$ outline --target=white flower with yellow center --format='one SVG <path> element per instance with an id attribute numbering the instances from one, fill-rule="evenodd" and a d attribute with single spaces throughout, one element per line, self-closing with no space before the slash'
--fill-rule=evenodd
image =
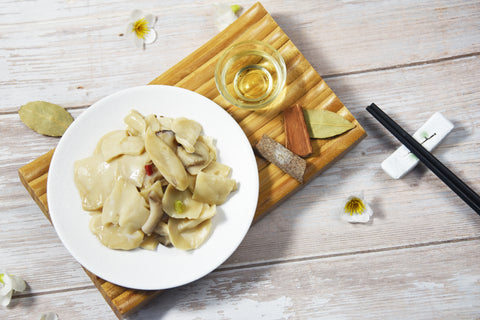
<path id="1" fill-rule="evenodd" d="M 373 215 L 373 211 L 369 205 L 365 200 L 363 194 L 359 196 L 352 196 L 348 197 L 342 209 L 341 214 L 342 219 L 351 223 L 365 223 L 369 221 L 371 216 Z"/>
<path id="2" fill-rule="evenodd" d="M 237 15 L 242 8 L 238 5 L 218 4 L 214 4 L 215 8 L 214 21 L 215 25 L 220 32 L 237 19 Z"/>
<path id="3" fill-rule="evenodd" d="M 156 22 L 156 18 L 151 14 L 145 14 L 140 10 L 134 10 L 131 14 L 130 21 L 127 27 L 126 36 L 133 35 L 135 46 L 145 48 L 146 45 L 155 42 L 157 34 L 154 28 Z"/>
<path id="4" fill-rule="evenodd" d="M 40 320 L 58 320 L 58 315 L 56 313 L 50 312 L 49 313 L 43 314 L 41 316 Z"/>
<path id="5" fill-rule="evenodd" d="M 12 296 L 14 292 L 21 292 L 25 290 L 26 284 L 24 280 L 19 277 L 3 272 L 5 273 L 0 273 L 0 304 L 4 307 L 8 306 L 11 300 Z"/>

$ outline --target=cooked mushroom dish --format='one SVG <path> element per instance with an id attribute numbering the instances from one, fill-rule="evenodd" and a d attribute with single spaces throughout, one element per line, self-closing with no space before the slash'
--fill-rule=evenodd
<path id="1" fill-rule="evenodd" d="M 100 139 L 93 153 L 90 157 L 76 161 L 74 167 L 74 179 L 80 195 L 83 209 L 90 212 L 91 216 L 89 228 L 98 238 L 103 245 L 113 249 L 130 250 L 140 248 L 155 250 L 159 243 L 185 250 L 197 249 L 209 236 L 212 226 L 211 220 L 217 212 L 216 206 L 223 204 L 231 192 L 237 189 L 236 181 L 230 178 L 231 168 L 218 162 L 216 149 L 213 139 L 202 134 L 203 128 L 198 122 L 184 118 L 171 118 L 153 115 L 144 116 L 133 109 L 125 118 L 126 129 L 109 132 Z"/>

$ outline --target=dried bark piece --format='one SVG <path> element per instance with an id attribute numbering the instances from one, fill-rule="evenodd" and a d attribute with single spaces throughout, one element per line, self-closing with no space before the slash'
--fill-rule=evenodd
<path id="1" fill-rule="evenodd" d="M 286 143 L 285 144 L 287 148 L 296 154 L 302 157 L 306 157 L 311 154 L 313 150 L 311 145 L 309 133 L 307 128 L 302 108 L 299 104 L 295 104 L 295 105 L 283 111 L 284 121 L 284 127 L 286 139 Z"/>
<path id="2" fill-rule="evenodd" d="M 260 141 L 256 144 L 256 148 L 259 153 L 267 160 L 274 164 L 278 167 L 283 171 L 294 178 L 301 183 L 303 182 L 303 177 L 305 172 L 306 166 L 306 161 L 286 148 L 281 144 L 266 135 L 263 135 Z"/>

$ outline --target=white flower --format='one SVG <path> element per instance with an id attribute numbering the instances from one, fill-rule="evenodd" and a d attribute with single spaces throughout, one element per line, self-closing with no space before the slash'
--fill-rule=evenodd
<path id="1" fill-rule="evenodd" d="M 127 27 L 126 36 L 133 35 L 134 41 L 137 47 L 141 47 L 145 49 L 145 46 L 154 42 L 157 38 L 157 34 L 154 28 L 157 18 L 150 14 L 145 14 L 140 10 L 134 10 L 131 14 L 130 21 Z"/>
<path id="2" fill-rule="evenodd" d="M 365 223 L 369 221 L 371 216 L 373 215 L 373 211 L 370 206 L 364 198 L 362 193 L 361 195 L 356 195 L 348 197 L 343 206 L 341 211 L 341 215 L 342 219 L 351 223 Z"/>
<path id="3" fill-rule="evenodd" d="M 4 307 L 8 306 L 9 303 L 14 292 L 21 292 L 25 290 L 26 284 L 24 280 L 19 277 L 3 272 L 5 273 L 0 273 L 0 304 Z"/>
<path id="4" fill-rule="evenodd" d="M 41 316 L 40 320 L 58 320 L 58 315 L 56 313 L 50 312 L 49 313 L 43 314 Z"/>
<path id="5" fill-rule="evenodd" d="M 221 31 L 236 20 L 237 18 L 237 13 L 242 8 L 238 5 L 219 4 L 215 4 L 215 19 L 214 21 L 216 26 L 219 31 Z"/>

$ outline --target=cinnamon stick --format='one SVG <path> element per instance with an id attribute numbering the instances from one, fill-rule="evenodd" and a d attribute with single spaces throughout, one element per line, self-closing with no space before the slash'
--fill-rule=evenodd
<path id="1" fill-rule="evenodd" d="M 302 157 L 306 157 L 312 153 L 313 151 L 302 108 L 299 104 L 295 104 L 295 105 L 283 111 L 284 121 L 284 125 L 286 141 L 285 146 L 290 150 L 296 154 Z"/>

